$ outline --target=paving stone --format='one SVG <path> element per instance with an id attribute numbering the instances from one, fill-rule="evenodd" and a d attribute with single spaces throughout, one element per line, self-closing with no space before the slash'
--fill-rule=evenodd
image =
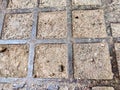
<path id="1" fill-rule="evenodd" d="M 108 47 L 106 43 L 98 43 L 96 44 L 74 44 L 74 74 L 75 78 L 82 79 L 111 79 L 113 78 L 113 74 L 111 70 L 110 58 L 109 56 Z"/>
<path id="2" fill-rule="evenodd" d="M 30 34 L 32 29 L 32 17 L 33 19 L 32 14 L 13 14 L 9 15 L 10 14 L 6 15 L 5 20 L 5 22 L 2 33 L 2 39 L 26 39 L 30 38 Z"/>
<path id="3" fill-rule="evenodd" d="M 73 0 L 73 5 L 101 5 L 101 0 Z"/>
<path id="4" fill-rule="evenodd" d="M 120 37 L 120 23 L 113 23 L 111 24 L 112 32 L 112 36 L 115 37 Z"/>
<path id="5" fill-rule="evenodd" d="M 46 12 L 40 13 L 39 16 L 38 30 L 38 34 L 37 37 L 41 39 L 46 38 L 66 38 L 67 36 L 67 19 L 66 12 L 62 11 L 60 12 L 48 12 L 50 13 Z"/>
<path id="6" fill-rule="evenodd" d="M 89 38 L 87 37 L 92 38 L 100 38 L 105 37 L 107 36 L 106 31 L 105 25 L 104 18 L 103 10 L 84 10 L 86 11 L 82 10 L 75 10 L 77 11 L 73 11 L 73 37 L 78 38 L 87 38 L 85 37 Z"/>
<path id="7" fill-rule="evenodd" d="M 40 0 L 40 7 L 61 7 L 66 6 L 66 0 Z"/>
<path id="8" fill-rule="evenodd" d="M 117 60 L 118 62 L 119 73 L 120 75 L 120 44 L 119 43 L 115 43 L 115 47 Z"/>
<path id="9" fill-rule="evenodd" d="M 109 7 L 106 7 L 108 8 L 104 11 L 106 11 L 105 16 L 107 18 L 105 18 L 107 22 L 120 22 L 120 2 L 118 3 L 119 2 L 111 4 Z"/>
<path id="10" fill-rule="evenodd" d="M 12 87 L 12 85 L 10 84 L 0 84 L 0 90 L 13 90 Z"/>
<path id="11" fill-rule="evenodd" d="M 0 77 L 25 77 L 27 73 L 27 69 L 28 53 L 28 49 L 26 45 L 0 45 L 1 50 L 0 51 Z"/>
<path id="12" fill-rule="evenodd" d="M 50 44 L 46 45 L 48 44 L 44 44 L 42 45 L 38 45 L 36 48 L 35 64 L 34 65 L 34 76 L 42 78 L 63 78 L 67 77 L 66 71 L 67 67 L 66 68 L 67 63 L 66 65 L 67 61 L 67 49 L 66 45 L 60 44 L 61 45 L 56 44 L 52 45 Z"/>
<path id="13" fill-rule="evenodd" d="M 114 88 L 112 87 L 93 87 L 93 89 L 91 90 L 114 90 Z"/>
<path id="14" fill-rule="evenodd" d="M 37 0 L 9 0 L 8 8 L 12 9 L 16 9 L 27 8 L 32 8 L 36 6 L 37 6 Z"/>

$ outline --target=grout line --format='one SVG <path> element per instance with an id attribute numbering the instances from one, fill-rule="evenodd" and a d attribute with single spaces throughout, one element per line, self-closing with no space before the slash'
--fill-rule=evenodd
<path id="1" fill-rule="evenodd" d="M 4 23 L 5 13 L 4 12 L 0 12 L 0 40 L 2 37 L 2 31 Z"/>
<path id="2" fill-rule="evenodd" d="M 87 82 L 86 79 L 73 79 L 73 82 L 70 81 L 70 79 L 66 79 L 62 78 L 64 79 L 54 78 L 55 79 L 51 78 L 28 78 L 30 79 L 26 78 L 0 78 L 0 83 L 12 83 L 20 81 L 19 82 L 21 81 L 24 82 L 28 81 L 27 82 L 31 83 L 31 82 L 35 84 L 38 84 L 38 82 L 41 83 L 41 82 L 44 83 L 49 82 L 60 83 L 64 83 L 62 82 L 67 83 L 69 83 L 69 81 L 72 85 L 74 83 L 75 85 L 75 83 L 79 85 L 83 84 L 84 83 L 88 84 L 89 85 L 91 81 L 91 84 L 92 82 L 91 87 L 100 86 L 110 86 L 114 87 L 112 86 L 117 84 L 116 83 L 114 80 L 110 79 L 101 79 L 97 80 L 93 79 L 87 79 Z M 74 82 L 75 81 L 77 82 Z"/>
<path id="3" fill-rule="evenodd" d="M 111 59 L 112 71 L 114 73 L 114 77 L 112 78 L 119 78 L 119 75 L 118 64 L 116 56 L 115 48 L 114 44 L 110 44 L 109 42 L 109 47 L 110 57 L 113 57 Z"/>
<path id="4" fill-rule="evenodd" d="M 101 9 L 99 5 L 81 5 L 79 6 L 74 6 L 70 9 L 73 10 L 94 10 Z M 37 7 L 39 13 L 40 12 L 49 12 L 62 11 L 66 11 L 66 7 L 65 6 L 63 7 L 58 8 L 56 7 L 47 7 L 43 8 Z M 23 8 L 25 9 L 7 9 L 6 12 L 7 14 L 11 14 L 16 13 L 14 14 L 19 13 L 30 13 L 34 11 L 34 9 L 32 8 L 27 9 L 29 8 Z"/>
<path id="5" fill-rule="evenodd" d="M 68 78 L 73 79 L 74 77 L 73 73 L 74 75 L 73 71 L 74 73 L 73 68 L 73 51 L 71 39 L 72 37 L 72 0 L 68 0 L 66 1 L 67 5 L 67 36 L 68 44 L 67 42 L 68 52 L 68 58 L 67 65 L 68 63 L 67 68 L 68 74 Z"/>
<path id="6" fill-rule="evenodd" d="M 34 13 L 33 18 L 33 24 L 32 28 L 31 39 L 23 40 L 0 40 L 0 44 L 24 44 L 29 43 L 30 47 L 29 48 L 29 52 L 28 69 L 27 78 L 4 78 L 0 78 L 0 83 L 10 83 L 15 82 L 19 80 L 24 80 L 29 79 L 28 80 L 28 82 L 38 81 L 44 82 L 48 81 L 59 82 L 64 82 L 68 83 L 71 78 L 73 79 L 73 81 L 73 83 L 77 83 L 81 84 L 82 82 L 81 81 L 83 80 L 77 80 L 79 82 L 74 82 L 75 81 L 77 81 L 74 79 L 73 60 L 73 43 L 99 43 L 105 40 L 106 41 L 107 41 L 109 46 L 110 56 L 114 58 L 111 59 L 112 66 L 112 69 L 115 75 L 115 78 L 118 78 L 119 72 L 118 68 L 117 66 L 113 67 L 115 66 L 113 65 L 117 65 L 116 55 L 115 51 L 114 42 L 119 42 L 120 44 L 120 38 L 113 38 L 113 40 L 111 44 L 110 42 L 111 38 L 90 38 L 92 39 L 86 38 L 78 38 L 72 39 L 72 10 L 90 10 L 99 9 L 102 7 L 98 6 L 88 6 L 84 5 L 72 7 L 72 0 L 66 0 L 67 4 L 67 7 L 63 7 L 58 9 L 59 8 L 51 7 L 43 8 L 39 8 L 39 5 L 37 5 L 37 7 L 33 9 L 34 8 L 28 9 L 9 9 L 5 10 L 7 5 L 7 1 L 9 0 L 3 0 L 4 3 L 1 4 L 5 7 L 2 8 L 4 9 L 0 11 L 0 16 L 1 14 L 0 21 L 0 36 L 1 38 L 1 34 L 4 21 L 5 13 L 10 13 L 8 14 L 17 13 L 28 13 L 32 12 Z M 35 44 L 43 44 L 45 43 L 56 43 L 54 44 L 62 43 L 67 44 L 68 50 L 68 67 L 67 65 L 68 71 L 68 79 L 53 79 L 45 78 L 47 79 L 39 78 L 33 78 L 33 69 L 34 65 L 35 49 Z M 67 31 L 68 29 L 67 35 L 68 33 L 67 39 L 52 39 L 36 40 L 37 27 L 38 21 L 38 13 L 41 12 L 64 11 L 67 10 Z M 85 80 L 87 82 L 98 82 L 93 86 L 111 86 L 111 84 L 118 85 L 118 83 L 113 80 L 91 80 L 87 79 L 87 81 Z M 109 23 L 105 25 L 107 25 L 107 32 L 108 36 L 112 37 L 111 30 Z M 105 83 L 108 82 L 110 83 Z M 81 83 L 79 83 L 80 81 Z"/>
<path id="7" fill-rule="evenodd" d="M 20 14 L 24 13 L 22 14 L 26 13 L 30 13 L 34 11 L 34 8 L 28 8 L 30 9 L 24 8 L 26 9 L 8 9 L 6 10 L 6 14 L 19 14 L 22 13 Z"/>
<path id="8" fill-rule="evenodd" d="M 37 39 L 36 44 L 66 44 L 67 42 L 67 40 L 65 39 L 45 39 L 41 40 L 38 40 Z"/>
<path id="9" fill-rule="evenodd" d="M 80 5 L 78 6 L 74 6 L 73 5 L 72 10 L 95 10 L 103 8 L 99 5 Z"/>
<path id="10" fill-rule="evenodd" d="M 3 0 L 2 3 L 2 10 L 0 12 L 0 40 L 2 37 L 2 31 L 4 23 L 5 13 L 5 9 L 6 11 L 8 1 L 7 0 Z"/>
<path id="11" fill-rule="evenodd" d="M 20 80 L 25 81 L 27 79 L 23 78 L 8 78 L 2 77 L 4 78 L 0 77 L 0 83 L 12 83 Z"/>
<path id="12" fill-rule="evenodd" d="M 77 44 L 78 43 L 82 44 L 95 43 L 101 43 L 105 41 L 107 41 L 111 38 L 76 38 L 72 40 L 73 42 Z"/>
<path id="13" fill-rule="evenodd" d="M 29 57 L 28 61 L 29 59 L 28 64 L 28 72 L 27 77 L 32 78 L 33 77 L 33 73 L 34 61 L 35 49 L 35 48 L 34 44 L 30 44 L 29 51 Z"/>
<path id="14" fill-rule="evenodd" d="M 27 77 L 33 78 L 34 68 L 34 64 L 35 50 L 35 43 L 34 42 L 30 42 L 29 53 L 29 57 L 28 61 L 29 59 L 28 64 L 28 73 Z M 34 12 L 33 17 L 33 22 L 31 36 L 31 40 L 35 41 L 34 40 L 36 39 L 37 29 L 38 24 L 37 26 L 38 22 L 38 11 L 35 9 L 33 12 Z M 36 8 L 40 5 L 39 4 L 38 2 L 40 1 L 38 0 L 37 0 L 37 5 L 38 3 L 37 7 Z"/>
<path id="15" fill-rule="evenodd" d="M 68 78 L 73 79 L 74 77 L 73 62 L 73 54 L 72 50 L 73 52 L 72 43 L 71 43 L 67 45 L 68 49 L 68 61 L 67 65 L 68 63 L 67 67 L 68 73 Z"/>
<path id="16" fill-rule="evenodd" d="M 23 39 L 19 40 L 15 39 L 16 40 L 0 40 L 0 44 L 24 44 L 28 43 L 41 44 L 67 44 L 68 42 L 68 40 L 64 39 L 37 39 L 33 40 L 35 39 L 31 40 L 30 39 L 22 40 Z M 82 39 L 78 38 L 73 39 L 75 38 L 71 39 L 71 43 L 72 41 L 75 45 L 75 42 L 77 44 L 78 43 L 82 44 L 95 43 L 100 43 L 106 41 L 106 42 L 110 40 L 110 38 L 80 38 Z M 118 43 L 120 43 L 120 38 L 114 38 L 114 41 Z"/>
<path id="17" fill-rule="evenodd" d="M 31 39 L 36 39 L 37 29 L 38 24 L 37 26 L 38 23 L 38 11 L 34 11 L 33 20 L 33 24 L 32 28 Z"/>
<path id="18" fill-rule="evenodd" d="M 28 41 L 29 40 L 0 40 L 0 44 L 26 44 Z"/>

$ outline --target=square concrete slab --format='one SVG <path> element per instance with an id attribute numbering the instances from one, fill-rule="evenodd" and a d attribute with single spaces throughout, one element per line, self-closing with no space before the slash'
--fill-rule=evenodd
<path id="1" fill-rule="evenodd" d="M 113 74 L 111 68 L 110 59 L 108 49 L 108 47 L 106 43 L 97 43 L 95 44 L 74 44 L 74 74 L 75 78 L 80 79 L 111 79 L 113 78 Z"/>
<path id="2" fill-rule="evenodd" d="M 25 77 L 27 73 L 27 69 L 28 55 L 28 49 L 26 45 L 0 45 L 0 77 Z"/>
<path id="3" fill-rule="evenodd" d="M 113 23 L 111 24 L 112 32 L 112 36 L 115 37 L 120 37 L 120 23 Z"/>
<path id="4" fill-rule="evenodd" d="M 58 45 L 60 44 L 41 44 L 43 45 L 38 45 L 36 48 L 35 64 L 34 65 L 34 75 L 35 77 L 46 78 L 66 78 L 67 76 L 67 71 L 66 73 L 67 67 L 66 68 L 67 64 L 67 46 L 62 44 Z"/>
<path id="5" fill-rule="evenodd" d="M 8 8 L 11 9 L 18 9 L 29 8 L 33 8 L 37 6 L 37 0 L 9 0 Z"/>
<path id="6" fill-rule="evenodd" d="M 13 90 L 12 87 L 12 85 L 10 84 L 0 84 L 0 90 Z"/>
<path id="7" fill-rule="evenodd" d="M 111 7 L 106 9 L 106 11 L 105 18 L 106 16 L 106 21 L 113 22 L 120 22 L 120 4 L 119 6 L 120 2 L 119 3 L 117 2 L 112 2 L 115 3 L 111 5 Z"/>
<path id="8" fill-rule="evenodd" d="M 86 11 L 82 10 L 75 10 L 77 11 L 73 11 L 73 18 L 72 16 L 73 20 L 73 37 L 78 38 L 100 38 L 105 37 L 107 36 L 106 31 L 106 29 L 104 19 L 104 14 L 103 10 L 84 10 Z"/>
<path id="9" fill-rule="evenodd" d="M 39 18 L 38 29 L 38 33 L 37 37 L 40 39 L 47 38 L 66 38 L 67 36 L 67 19 L 66 12 L 64 11 L 61 11 L 57 12 L 43 12 L 39 14 Z"/>
<path id="10" fill-rule="evenodd" d="M 118 65 L 119 71 L 119 75 L 120 73 L 120 44 L 118 43 L 116 43 L 115 46 L 116 54 Z"/>
<path id="11" fill-rule="evenodd" d="M 66 6 L 66 0 L 40 0 L 40 7 L 61 7 Z"/>
<path id="12" fill-rule="evenodd" d="M 73 0 L 73 5 L 101 5 L 101 3 L 102 5 L 101 0 Z"/>
<path id="13" fill-rule="evenodd" d="M 32 30 L 32 25 L 33 21 L 32 17 L 33 18 L 32 14 L 10 14 L 12 15 L 7 14 L 5 18 L 4 27 L 3 28 L 2 35 L 2 39 L 26 39 L 30 38 L 30 35 L 32 34 L 30 34 Z"/>
<path id="14" fill-rule="evenodd" d="M 93 87 L 93 89 L 91 90 L 114 90 L 114 88 L 112 87 Z"/>

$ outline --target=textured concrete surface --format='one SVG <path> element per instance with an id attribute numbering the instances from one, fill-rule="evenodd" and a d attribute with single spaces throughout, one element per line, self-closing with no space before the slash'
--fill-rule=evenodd
<path id="1" fill-rule="evenodd" d="M 111 87 L 95 87 L 91 90 L 115 90 Z"/>
<path id="2" fill-rule="evenodd" d="M 103 44 L 105 43 L 101 44 L 74 44 L 74 72 L 75 78 L 86 79 L 112 79 L 113 75 L 111 69 L 110 60 L 107 44 Z"/>
<path id="3" fill-rule="evenodd" d="M 73 37 L 78 38 L 87 38 L 85 37 L 89 38 L 93 37 L 91 38 L 98 38 L 105 37 L 107 36 L 106 31 L 104 19 L 104 14 L 103 10 L 87 10 L 89 11 L 85 10 L 87 11 L 80 10 L 82 11 L 76 10 L 78 11 L 73 11 Z"/>
<path id="4" fill-rule="evenodd" d="M 8 8 L 11 9 L 25 8 L 32 8 L 37 6 L 37 0 L 24 0 L 26 1 L 22 0 L 9 0 Z"/>
<path id="5" fill-rule="evenodd" d="M 120 84 L 119 86 L 120 78 L 120 31 L 119 29 L 120 25 L 120 0 L 0 0 L 0 90 L 120 90 Z"/>
<path id="6" fill-rule="evenodd" d="M 0 90 L 13 90 L 12 87 L 12 85 L 10 84 L 0 84 Z"/>
<path id="7" fill-rule="evenodd" d="M 26 45 L 0 45 L 0 63 L 1 61 L 0 66 L 0 77 L 25 77 L 27 73 L 27 68 L 28 56 L 28 51 L 29 53 L 28 48 Z"/>
<path id="8" fill-rule="evenodd" d="M 31 33 L 32 29 L 32 27 L 33 19 L 32 14 L 15 14 L 9 15 L 10 14 L 6 15 L 5 19 L 5 23 L 3 29 L 2 35 L 2 39 L 26 39 L 30 38 Z"/>
<path id="9" fill-rule="evenodd" d="M 112 35 L 115 37 L 120 37 L 120 23 L 112 23 L 111 25 L 112 31 Z"/>
<path id="10" fill-rule="evenodd" d="M 40 7 L 59 7 L 66 6 L 66 0 L 40 0 Z"/>
<path id="11" fill-rule="evenodd" d="M 63 12 L 44 12 L 39 14 L 39 18 L 38 29 L 38 33 L 37 37 L 41 39 L 46 38 L 66 38 L 67 36 L 67 23 L 66 25 L 67 21 L 67 17 L 66 12 L 61 11 Z"/>
<path id="12" fill-rule="evenodd" d="M 67 69 L 67 49 L 66 45 L 52 45 L 48 44 L 50 45 L 41 45 L 37 46 L 36 51 L 35 66 L 35 71 L 34 69 L 35 75 L 36 77 L 49 78 L 67 78 L 67 71 L 66 73 Z"/>
<path id="13" fill-rule="evenodd" d="M 73 0 L 73 5 L 101 5 L 101 0 Z"/>

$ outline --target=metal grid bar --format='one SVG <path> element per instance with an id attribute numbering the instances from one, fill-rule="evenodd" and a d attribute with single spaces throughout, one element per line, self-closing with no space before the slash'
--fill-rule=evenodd
<path id="1" fill-rule="evenodd" d="M 118 78 L 119 73 L 118 71 L 118 67 L 114 67 L 114 65 L 117 65 L 116 55 L 114 51 L 114 44 L 115 42 L 120 43 L 120 38 L 113 38 L 112 35 L 110 26 L 110 22 L 105 24 L 107 27 L 106 28 L 108 36 L 109 37 L 103 38 L 72 38 L 72 11 L 75 10 L 88 10 L 103 9 L 105 8 L 98 5 L 89 5 L 73 6 L 71 5 L 72 0 L 66 0 L 67 4 L 67 7 L 63 7 L 58 9 L 59 8 L 52 7 L 44 8 L 40 8 L 39 9 L 38 4 L 36 8 L 32 9 L 5 9 L 6 5 L 7 7 L 7 1 L 9 0 L 3 0 L 4 3 L 2 4 L 5 4 L 2 11 L 0 11 L 3 15 L 0 19 L 0 33 L 1 33 L 3 25 L 4 19 L 5 14 L 20 13 L 27 13 L 34 12 L 34 20 L 32 29 L 31 38 L 27 40 L 0 40 L 0 44 L 28 44 L 30 45 L 29 50 L 29 54 L 28 69 L 28 73 L 27 78 L 0 78 L 0 83 L 4 82 L 9 83 L 16 82 L 14 81 L 24 80 L 28 82 L 41 82 L 48 81 L 59 82 L 63 82 L 70 83 L 68 82 L 74 83 L 78 83 L 80 84 L 84 82 L 91 83 L 91 86 L 89 87 L 100 86 L 111 86 L 115 88 L 115 90 L 118 90 L 118 88 L 117 88 L 120 83 L 115 82 L 115 78 Z M 110 54 L 111 57 L 113 57 L 113 59 L 111 59 L 112 69 L 114 74 L 114 78 L 112 80 L 98 80 L 90 79 L 84 80 L 74 79 L 73 70 L 73 61 L 72 44 L 75 43 L 81 43 L 79 44 L 88 43 L 99 43 L 104 42 L 102 41 L 108 42 Z M 61 79 L 53 78 L 55 79 L 45 78 L 46 79 L 40 78 L 33 78 L 33 67 L 35 51 L 35 45 L 38 44 L 45 44 L 43 43 L 49 44 L 47 43 L 56 44 L 63 44 L 61 43 L 67 44 L 68 48 L 68 79 Z M 37 26 L 38 14 L 40 12 L 53 12 L 55 11 L 67 11 L 67 25 L 68 33 L 67 39 L 48 39 L 40 40 L 36 39 Z M 112 45 L 111 43 L 112 40 Z M 72 77 L 72 82 L 71 80 Z M 39 3 L 39 0 L 38 1 Z"/>

